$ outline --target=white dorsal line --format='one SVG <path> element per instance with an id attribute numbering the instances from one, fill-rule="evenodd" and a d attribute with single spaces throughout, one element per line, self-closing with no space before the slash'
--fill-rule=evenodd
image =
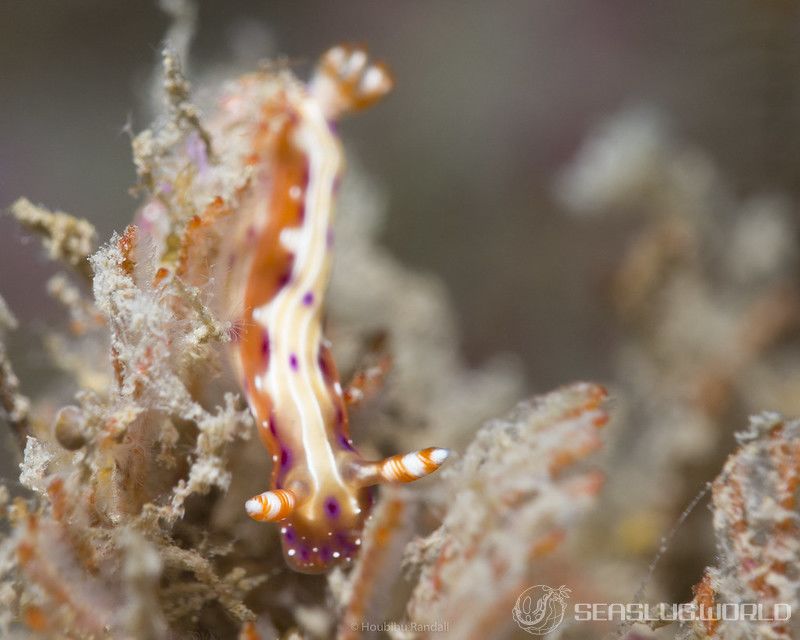
<path id="1" fill-rule="evenodd" d="M 299 279 L 295 304 L 301 312 L 302 321 L 299 325 L 297 339 L 300 371 L 288 379 L 293 397 L 303 411 L 306 407 L 312 415 L 309 423 L 304 422 L 303 433 L 309 436 L 304 446 L 309 443 L 316 446 L 305 448 L 309 457 L 309 470 L 318 489 L 320 480 L 313 471 L 327 469 L 341 482 L 329 442 L 324 413 L 321 402 L 329 402 L 324 389 L 315 388 L 310 379 L 319 366 L 316 358 L 319 348 L 321 333 L 319 307 L 327 282 L 327 277 L 330 260 L 326 244 L 327 229 L 332 217 L 331 191 L 336 172 L 335 159 L 339 151 L 331 142 L 330 133 L 321 111 L 315 103 L 305 99 L 302 104 L 305 127 L 298 128 L 298 143 L 305 147 L 309 160 L 309 182 L 306 195 L 307 212 L 304 248 L 307 252 L 297 264 L 302 275 Z M 310 309 L 301 302 L 306 291 L 312 291 L 317 298 Z M 310 130 L 315 120 L 322 121 L 316 123 L 317 136 Z"/>
<path id="2" fill-rule="evenodd" d="M 330 260 L 326 237 L 332 214 L 331 192 L 340 161 L 340 152 L 330 133 L 320 107 L 311 98 L 302 97 L 300 103 L 301 123 L 295 131 L 295 143 L 303 149 L 309 161 L 305 217 L 301 228 L 283 230 L 281 240 L 284 245 L 293 245 L 292 279 L 271 301 L 254 311 L 253 315 L 265 329 L 271 329 L 275 334 L 271 342 L 274 346 L 266 378 L 266 386 L 273 398 L 279 427 L 288 428 L 296 433 L 298 428 L 314 490 L 319 489 L 320 479 L 317 471 L 328 469 L 342 483 L 328 439 L 322 405 L 326 392 L 316 358 L 321 340 L 320 305 L 326 286 Z M 313 306 L 303 305 L 302 298 L 310 290 L 315 297 Z M 297 358 L 298 371 L 294 371 L 289 363 L 291 353 Z M 289 196 L 294 200 L 300 200 L 293 185 Z M 293 417 L 299 424 L 286 425 Z"/>

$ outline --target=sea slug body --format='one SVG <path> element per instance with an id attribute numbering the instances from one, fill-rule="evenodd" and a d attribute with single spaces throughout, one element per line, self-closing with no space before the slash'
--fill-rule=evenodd
<path id="1" fill-rule="evenodd" d="M 234 131 L 249 108 L 259 122 L 251 127 L 252 143 L 246 164 L 251 172 L 247 185 L 239 194 L 216 261 L 228 267 L 219 284 L 223 307 L 242 310 L 235 323 L 239 329 L 231 347 L 231 358 L 264 443 L 273 459 L 271 489 L 246 501 L 246 512 L 256 521 L 280 521 L 285 558 L 291 567 L 302 572 L 322 572 L 336 562 L 350 560 L 360 545 L 360 535 L 371 504 L 370 485 L 386 482 L 410 482 L 434 472 L 447 459 L 447 449 L 431 448 L 378 461 L 366 461 L 355 451 L 348 434 L 348 402 L 360 396 L 359 391 L 343 390 L 331 350 L 322 333 L 323 304 L 331 267 L 334 200 L 345 160 L 333 124 L 345 112 L 369 106 L 389 91 L 393 82 L 383 66 L 370 63 L 364 50 L 339 45 L 325 53 L 310 84 L 304 85 L 286 73 L 268 93 L 259 93 L 261 74 L 246 75 L 229 88 L 222 100 L 222 117 L 217 129 Z"/>

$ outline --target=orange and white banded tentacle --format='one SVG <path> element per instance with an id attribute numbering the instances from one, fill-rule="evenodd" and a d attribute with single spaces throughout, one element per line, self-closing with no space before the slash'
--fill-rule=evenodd
<path id="1" fill-rule="evenodd" d="M 264 492 L 246 501 L 245 507 L 249 516 L 255 520 L 260 521 L 279 521 L 284 519 L 289 516 L 294 508 L 296 501 L 294 493 L 286 490 L 274 490 Z"/>
<path id="2" fill-rule="evenodd" d="M 432 447 L 404 454 L 393 455 L 381 461 L 363 464 L 361 471 L 361 477 L 366 484 L 391 483 L 405 483 L 414 481 L 435 472 L 445 462 L 450 452 L 446 449 Z"/>

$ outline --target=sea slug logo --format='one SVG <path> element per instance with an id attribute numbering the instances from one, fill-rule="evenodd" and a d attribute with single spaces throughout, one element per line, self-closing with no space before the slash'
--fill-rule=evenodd
<path id="1" fill-rule="evenodd" d="M 513 610 L 513 619 L 525 631 L 533 635 L 544 635 L 554 630 L 563 621 L 570 592 L 570 589 L 563 585 L 558 588 L 553 588 L 546 585 L 537 585 L 527 589 L 518 597 Z"/>

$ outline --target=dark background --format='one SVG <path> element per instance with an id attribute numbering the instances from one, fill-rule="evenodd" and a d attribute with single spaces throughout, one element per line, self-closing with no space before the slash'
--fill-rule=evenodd
<path id="1" fill-rule="evenodd" d="M 798 189 L 798 82 L 800 67 L 797 3 L 741 1 L 504 1 L 442 0 L 254 2 L 202 1 L 191 69 L 197 72 L 268 52 L 287 55 L 303 69 L 330 45 L 343 41 L 364 42 L 395 71 L 397 90 L 383 105 L 346 123 L 342 130 L 349 145 L 389 197 L 389 216 L 383 241 L 406 263 L 442 276 L 451 292 L 463 332 L 463 346 L 469 360 L 477 363 L 498 350 L 520 354 L 534 391 L 577 378 L 608 378 L 616 336 L 604 304 L 604 284 L 636 221 L 576 220 L 562 214 L 552 196 L 554 178 L 597 124 L 625 108 L 645 104 L 662 109 L 677 135 L 704 148 L 741 195 L 771 188 L 794 195 Z M 0 0 L 0 207 L 21 196 L 92 219 L 104 239 L 129 221 L 136 202 L 126 193 L 134 178 L 124 126 L 129 117 L 137 130 L 148 125 L 147 89 L 168 20 L 152 3 L 102 0 Z M 26 241 L 11 219 L 0 216 L 0 289 L 29 332 L 59 313 L 42 288 L 52 270 L 35 241 Z M 32 367 L 24 331 L 10 345 L 22 374 Z"/>

